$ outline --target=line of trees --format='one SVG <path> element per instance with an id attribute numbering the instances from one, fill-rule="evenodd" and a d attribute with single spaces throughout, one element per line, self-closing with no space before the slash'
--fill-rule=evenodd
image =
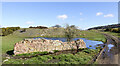
<path id="1" fill-rule="evenodd" d="M 100 26 L 87 29 L 89 30 L 96 29 L 103 29 L 116 28 L 120 28 L 120 23 L 116 24 L 108 25 L 104 26 Z"/>
<path id="2" fill-rule="evenodd" d="M 2 29 L 1 32 L 2 30 L 1 36 L 6 36 L 10 34 L 19 29 L 21 28 L 19 27 L 8 27 L 6 28 L 0 28 Z"/>
<path id="3" fill-rule="evenodd" d="M 109 28 L 104 31 L 116 32 L 114 33 L 120 33 L 120 28 Z"/>
<path id="4" fill-rule="evenodd" d="M 51 27 L 53 27 L 60 28 L 61 26 L 57 24 L 57 25 Z"/>

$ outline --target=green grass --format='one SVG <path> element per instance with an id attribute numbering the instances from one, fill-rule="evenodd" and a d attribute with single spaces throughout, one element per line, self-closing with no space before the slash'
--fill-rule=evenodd
<path id="1" fill-rule="evenodd" d="M 6 53 L 8 51 L 13 50 L 15 43 L 19 42 L 20 41 L 24 39 L 20 37 L 7 36 L 4 37 L 2 37 L 2 53 Z"/>
<path id="2" fill-rule="evenodd" d="M 24 60 L 26 59 L 7 59 L 9 60 L 3 63 L 6 64 L 24 64 L 22 63 L 27 64 L 87 64 L 98 52 L 98 50 L 85 49 L 87 50 L 79 52 L 78 53 L 74 55 L 69 53 L 70 54 L 66 54 L 54 55 L 47 55 L 39 56 L 28 59 Z M 86 52 L 84 51 L 88 51 L 91 53 Z"/>
<path id="3" fill-rule="evenodd" d="M 78 33 L 82 35 L 79 36 L 82 38 L 86 38 L 90 40 L 94 40 L 99 41 L 106 42 L 106 40 L 105 36 L 101 34 L 94 31 L 81 31 Z"/>
<path id="4" fill-rule="evenodd" d="M 30 56 L 34 56 L 40 54 L 44 54 L 42 55 L 47 54 L 50 52 L 45 51 L 43 52 L 35 52 L 22 54 L 14 55 L 15 56 L 26 56 L 26 57 Z"/>
<path id="5" fill-rule="evenodd" d="M 120 38 L 120 37 L 119 33 L 112 32 L 107 31 L 102 33 L 105 33 L 115 36 Z"/>
<path id="6" fill-rule="evenodd" d="M 13 50 L 15 43 L 16 43 L 24 39 L 25 38 L 40 37 L 64 37 L 64 33 L 62 32 L 64 32 L 63 28 L 60 28 L 56 30 L 52 29 L 49 30 L 45 29 L 32 29 L 26 28 L 26 31 L 28 31 L 24 33 L 20 33 L 19 30 L 15 31 L 14 33 L 4 37 L 2 37 L 2 52 L 3 54 L 7 52 L 8 51 Z M 105 42 L 106 40 L 104 36 L 105 35 L 103 35 L 99 33 L 97 33 L 93 31 L 78 31 L 77 34 L 77 36 L 75 37 L 86 38 L 90 40 L 94 40 L 101 41 Z M 39 36 L 43 33 L 45 33 L 45 36 Z M 20 30 L 22 30 L 21 28 Z M 39 33 L 41 34 L 38 34 Z"/>
<path id="7" fill-rule="evenodd" d="M 89 62 L 92 58 L 98 51 L 94 51 L 96 52 L 89 50 L 84 50 L 84 52 L 80 52 L 75 55 L 69 54 L 64 54 L 53 56 L 48 55 L 35 57 L 25 60 L 26 59 L 9 59 L 9 61 L 6 61 L 5 64 L 23 64 L 21 63 L 30 64 L 43 64 L 47 63 L 52 64 L 52 63 L 57 64 L 76 64 L 80 63 L 81 64 L 85 64 Z M 27 29 L 27 32 L 24 33 L 20 33 L 19 30 L 15 31 L 14 33 L 7 36 L 1 37 L 0 38 L 2 38 L 2 53 L 4 54 L 9 51 L 13 50 L 15 43 L 16 43 L 24 39 L 25 38 L 40 37 L 64 37 L 63 29 L 54 30 L 50 29 L 51 30 L 35 29 Z M 104 36 L 102 34 L 94 32 L 95 31 L 78 31 L 77 34 L 77 36 L 75 37 L 86 38 L 90 40 L 94 40 L 101 41 L 105 42 L 106 40 Z M 46 35 L 44 36 L 39 36 L 43 33 L 41 32 L 46 32 L 44 34 Z M 30 54 L 26 54 L 26 56 L 30 56 Z M 33 53 L 33 55 L 34 55 L 38 53 Z M 3 61 L 5 58 L 6 57 L 3 57 Z M 57 52 L 57 51 L 58 50 L 54 51 Z M 38 34 L 39 33 L 41 34 Z"/>

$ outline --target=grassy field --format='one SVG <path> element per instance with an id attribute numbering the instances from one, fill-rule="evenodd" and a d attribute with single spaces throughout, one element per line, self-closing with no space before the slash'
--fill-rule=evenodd
<path id="1" fill-rule="evenodd" d="M 33 57 L 29 59 L 7 59 L 9 60 L 3 63 L 6 64 L 88 64 L 88 61 L 89 63 L 91 59 L 95 57 L 94 56 L 98 53 L 99 50 L 98 49 L 94 50 L 90 49 L 86 49 L 82 51 L 75 54 L 75 55 L 68 53 L 70 54 L 66 54 L 52 55 L 46 55 L 40 56 L 40 55 L 36 57 Z"/>
<path id="2" fill-rule="evenodd" d="M 21 29 L 14 32 L 14 33 L 7 36 L 1 37 L 2 39 L 2 54 L 5 54 L 9 51 L 13 50 L 15 43 L 16 43 L 26 38 L 37 37 L 64 37 L 64 30 L 60 28 L 61 29 L 26 29 L 26 32 L 20 33 L 20 30 L 23 30 L 24 28 Z M 95 53 L 91 54 L 87 54 L 83 52 L 80 52 L 79 53 L 75 55 L 67 54 L 68 55 L 64 54 L 56 56 L 58 57 L 63 57 L 63 58 L 59 59 L 60 62 L 59 63 L 57 62 L 54 63 L 60 64 L 58 63 L 62 64 L 67 63 L 72 63 L 70 64 L 75 63 L 81 63 L 86 64 L 89 60 L 90 62 L 90 60 Z M 10 64 L 12 63 L 15 64 L 20 64 L 24 63 L 26 64 L 33 63 L 37 64 L 35 63 L 46 63 L 50 62 L 47 60 L 55 61 L 57 59 L 58 62 L 58 60 L 57 58 L 54 59 L 55 56 L 38 56 L 40 57 L 36 57 L 25 60 L 26 59 L 9 59 L 9 61 L 4 63 L 7 64 L 11 63 Z M 102 34 L 94 32 L 95 31 L 85 31 L 81 30 L 83 31 L 79 31 L 76 33 L 76 37 L 85 38 L 89 39 L 90 40 L 94 40 L 101 41 L 105 42 L 106 40 L 104 36 Z M 6 59 L 3 55 L 3 60 L 5 60 Z M 68 57 L 67 59 L 64 58 L 63 56 Z M 76 57 L 74 59 L 70 58 L 72 57 Z M 44 36 L 41 36 L 41 34 L 44 34 Z M 41 57 L 41 62 L 40 60 Z M 61 60 L 63 59 L 63 61 Z M 79 54 L 80 53 L 80 56 Z M 81 55 L 82 54 L 84 55 Z M 44 57 L 46 58 L 43 58 Z M 49 57 L 51 58 L 48 58 Z M 86 58 L 88 59 L 85 59 Z"/>
<path id="3" fill-rule="evenodd" d="M 119 33 L 112 32 L 106 31 L 108 32 L 102 32 L 105 33 L 118 37 L 119 39 L 120 37 Z"/>
<path id="4" fill-rule="evenodd" d="M 23 38 L 10 36 L 5 36 L 7 37 L 2 37 L 2 53 L 6 53 L 8 51 L 13 50 L 14 46 L 14 44 L 22 40 L 23 40 Z"/>

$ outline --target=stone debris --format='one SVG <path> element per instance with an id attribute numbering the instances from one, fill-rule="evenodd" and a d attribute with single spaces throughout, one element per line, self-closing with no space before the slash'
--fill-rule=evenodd
<path id="1" fill-rule="evenodd" d="M 6 59 L 2 62 L 4 63 L 5 62 L 9 60 L 7 59 Z"/>
<path id="2" fill-rule="evenodd" d="M 10 57 L 5 57 L 8 59 L 10 59 Z"/>
<path id="3" fill-rule="evenodd" d="M 38 38 L 40 39 L 25 39 L 15 44 L 14 49 L 14 53 L 15 55 L 20 54 L 26 53 L 37 52 L 45 52 L 43 51 L 52 52 L 53 54 L 53 50 L 66 50 L 73 49 L 77 49 L 77 45 L 79 48 L 86 48 L 86 46 L 85 42 L 81 39 L 79 39 L 75 41 L 73 41 L 68 44 L 67 42 L 63 42 L 59 40 L 52 40 L 42 39 Z"/>

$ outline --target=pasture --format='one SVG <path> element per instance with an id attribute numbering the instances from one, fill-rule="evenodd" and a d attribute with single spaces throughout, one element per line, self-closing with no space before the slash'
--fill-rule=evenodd
<path id="1" fill-rule="evenodd" d="M 33 37 L 66 37 L 64 36 L 64 29 L 63 28 L 57 28 L 57 29 L 49 28 L 49 29 L 33 29 L 33 28 L 22 28 L 12 33 L 13 34 L 7 35 L 7 36 L 0 37 L 2 38 L 2 54 L 3 54 L 3 60 L 5 60 L 6 59 L 4 55 L 9 52 L 11 52 L 13 49 L 14 48 L 14 45 L 15 43 L 18 42 L 26 38 L 33 38 Z M 10 64 L 13 63 L 13 64 L 22 64 L 23 63 L 27 64 L 27 63 L 29 64 L 29 63 L 32 63 L 33 62 L 33 63 L 48 63 L 49 61 L 46 61 L 46 60 L 52 60 L 50 61 L 50 64 L 52 61 L 56 60 L 52 58 L 56 58 L 56 59 L 61 58 L 61 59 L 57 60 L 58 61 L 63 59 L 64 60 L 58 63 L 58 62 L 55 62 L 55 64 L 57 63 L 58 64 L 60 63 L 60 64 L 64 64 L 64 63 L 71 63 L 71 64 L 74 64 L 74 63 L 76 64 L 76 63 L 79 63 L 80 60 L 82 64 L 85 64 L 88 63 L 88 61 L 90 61 L 92 59 L 95 54 L 95 53 L 91 54 L 91 53 L 88 53 L 88 54 L 84 52 L 79 52 L 78 54 L 75 55 L 71 55 L 71 54 L 61 54 L 61 55 L 57 55 L 58 58 L 56 58 L 56 56 L 41 56 L 41 57 L 34 57 L 26 60 L 25 59 L 9 59 L 9 61 L 5 62 L 5 64 Z M 79 37 L 79 38 L 86 38 L 90 40 L 102 41 L 105 42 L 106 40 L 105 38 L 104 35 L 100 34 L 100 33 L 97 33 L 93 31 L 78 30 L 76 34 L 76 37 Z M 26 32 L 23 32 L 22 33 L 20 32 L 21 30 L 26 29 Z M 65 58 L 62 58 L 64 55 L 65 57 L 69 57 L 65 59 Z M 39 61 L 40 60 L 40 58 L 42 58 L 43 59 L 43 61 L 42 60 L 41 61 Z M 97 52 L 97 51 L 93 50 L 93 52 Z M 75 59 L 71 59 L 71 56 Z M 83 55 L 79 55 L 79 54 L 83 54 Z M 78 58 L 78 60 L 74 60 Z M 78 57 L 80 57 L 79 59 Z M 35 61 L 34 59 L 36 59 Z M 87 58 L 87 59 L 84 59 Z M 75 56 L 77 56 L 75 57 Z M 45 57 L 43 58 L 43 57 Z M 70 56 L 69 56 L 70 55 Z M 66 60 L 66 61 L 65 61 Z M 38 61 L 39 61 L 39 62 Z"/>

